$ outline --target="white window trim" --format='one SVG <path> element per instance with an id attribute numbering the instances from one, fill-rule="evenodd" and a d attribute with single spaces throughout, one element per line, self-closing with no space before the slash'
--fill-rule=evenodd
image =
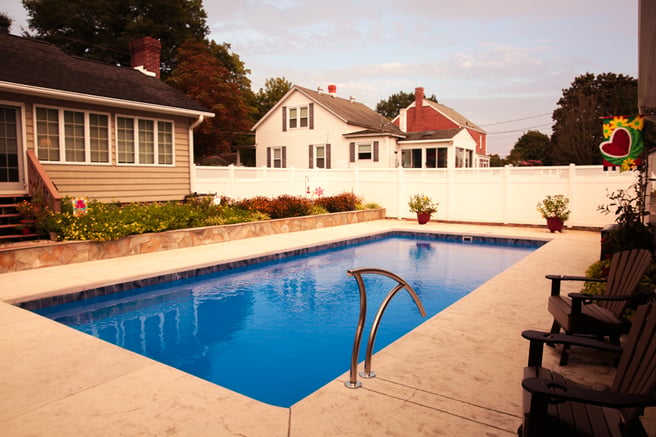
<path id="1" fill-rule="evenodd" d="M 307 105 L 303 105 L 293 106 L 287 107 L 287 128 L 291 130 L 309 129 L 310 119 L 309 109 L 309 105 L 305 104 Z M 307 114 L 305 118 L 307 122 L 306 126 L 301 126 L 301 111 L 304 107 Z M 296 110 L 297 114 L 297 118 L 292 118 L 291 115 L 292 110 Z M 291 126 L 292 119 L 295 120 L 297 125 L 294 127 Z"/>
<path id="2" fill-rule="evenodd" d="M 109 113 L 99 111 L 83 110 L 74 108 L 36 104 L 33 104 L 33 111 L 34 147 L 37 158 L 39 155 L 38 150 L 37 109 L 42 109 L 57 110 L 58 116 L 59 152 L 59 159 L 56 161 L 40 161 L 41 164 L 68 165 L 99 165 L 103 166 L 112 165 L 112 145 L 111 147 L 112 126 L 111 122 L 112 118 Z M 65 130 L 64 111 L 83 113 L 84 115 L 85 158 L 85 161 L 68 161 L 65 159 L 66 155 L 65 150 Z M 108 127 L 108 162 L 91 162 L 91 156 L 90 133 L 89 114 L 102 115 L 107 117 Z"/>
<path id="3" fill-rule="evenodd" d="M 173 120 L 155 118 L 130 115 L 116 114 L 114 118 L 115 133 L 114 138 L 115 138 L 114 145 L 116 157 L 116 166 L 124 166 L 161 167 L 175 167 L 176 163 L 176 159 L 175 128 L 175 124 Z M 119 118 L 131 119 L 133 123 L 134 141 L 135 150 L 134 148 L 135 162 L 133 163 L 119 162 L 120 156 L 119 152 L 118 121 Z M 154 134 L 154 163 L 143 163 L 139 162 L 140 158 L 139 147 L 139 120 L 152 121 Z M 172 163 L 159 164 L 159 144 L 158 137 L 159 131 L 158 126 L 159 122 L 170 123 L 171 127 L 171 143 Z"/>
<path id="4" fill-rule="evenodd" d="M 373 161 L 374 157 L 374 147 L 373 142 L 369 142 L 367 143 L 356 143 L 355 147 L 356 147 L 355 153 L 356 155 L 356 161 Z M 370 157 L 368 158 L 360 158 L 360 147 L 362 146 L 367 146 L 369 147 L 369 151 Z"/>
<path id="5" fill-rule="evenodd" d="M 327 145 L 325 144 L 317 144 L 313 145 L 314 150 L 313 153 L 313 161 L 314 168 L 318 168 L 325 169 L 327 168 Z M 319 158 L 318 153 L 319 149 L 323 149 L 323 166 L 320 167 L 318 164 L 318 160 Z"/>
<path id="6" fill-rule="evenodd" d="M 271 168 L 280 168 L 280 169 L 284 168 L 283 165 L 283 147 L 281 146 L 273 146 L 275 147 L 271 147 Z M 276 151 L 278 151 L 280 156 L 277 160 L 276 158 Z M 275 162 L 276 164 L 276 160 L 280 162 L 280 166 L 276 167 Z"/>

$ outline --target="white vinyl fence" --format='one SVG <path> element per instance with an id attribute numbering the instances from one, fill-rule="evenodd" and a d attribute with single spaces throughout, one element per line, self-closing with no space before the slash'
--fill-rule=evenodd
<path id="1" fill-rule="evenodd" d="M 570 166 L 553 167 L 523 167 L 436 169 L 364 169 L 360 168 L 338 169 L 278 169 L 259 167 L 217 167 L 195 166 L 192 191 L 205 194 L 212 193 L 238 199 L 260 196 L 274 197 L 282 194 L 316 196 L 315 189 L 321 188 L 325 197 L 349 191 L 364 199 L 365 203 L 374 202 L 387 209 L 387 217 L 412 218 L 407 203 L 411 194 L 424 193 L 439 203 L 439 210 L 432 219 L 449 221 L 535 225 L 544 223 L 535 206 L 548 194 L 565 194 L 570 200 L 571 215 L 565 226 L 600 227 L 614 222 L 614 215 L 605 215 L 598 211 L 598 206 L 609 203 L 608 194 L 620 189 L 626 189 L 636 182 L 635 172 L 604 171 L 602 166 Z"/>

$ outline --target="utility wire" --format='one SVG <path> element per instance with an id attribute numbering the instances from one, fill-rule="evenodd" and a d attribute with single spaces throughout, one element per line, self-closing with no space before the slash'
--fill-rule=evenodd
<path id="1" fill-rule="evenodd" d="M 545 123 L 547 124 L 543 124 L 535 126 L 512 130 L 507 131 L 493 132 L 488 132 L 487 135 L 503 134 L 519 132 L 542 127 L 550 126 L 553 124 L 551 123 Z"/>
<path id="2" fill-rule="evenodd" d="M 552 113 L 543 113 L 545 114 L 541 114 L 520 118 L 511 120 L 492 123 L 481 125 L 481 127 L 492 126 L 503 124 L 511 123 L 513 122 L 526 120 L 540 117 L 548 115 L 552 115 Z"/>

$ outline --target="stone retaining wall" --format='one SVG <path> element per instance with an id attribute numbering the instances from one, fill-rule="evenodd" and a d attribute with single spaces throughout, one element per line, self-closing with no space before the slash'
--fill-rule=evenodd
<path id="1" fill-rule="evenodd" d="M 106 242 L 78 241 L 55 242 L 49 241 L 41 242 L 19 247 L 0 248 L 0 273 L 24 270 L 118 257 L 211 244 L 240 239 L 282 233 L 294 232 L 356 223 L 381 219 L 385 219 L 385 209 L 366 210 L 270 220 L 227 225 L 187 229 L 129 236 L 119 240 Z"/>

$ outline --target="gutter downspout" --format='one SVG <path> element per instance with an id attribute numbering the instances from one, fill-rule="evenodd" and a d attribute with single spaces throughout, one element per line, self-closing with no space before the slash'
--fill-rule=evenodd
<path id="1" fill-rule="evenodd" d="M 191 124 L 188 131 L 189 154 L 189 158 L 190 190 L 190 194 L 196 192 L 196 172 L 194 158 L 194 148 L 193 133 L 194 129 L 200 125 L 205 119 L 204 115 L 198 115 L 198 119 Z"/>

